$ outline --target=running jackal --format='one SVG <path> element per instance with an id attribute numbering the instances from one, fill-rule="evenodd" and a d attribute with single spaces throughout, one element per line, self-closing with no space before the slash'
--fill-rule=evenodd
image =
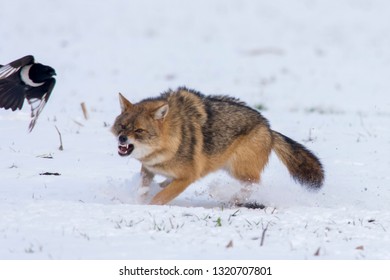
<path id="1" fill-rule="evenodd" d="M 183 87 L 173 91 L 168 91 L 155 98 L 149 98 L 133 104 L 120 94 L 121 113 L 116 119 L 111 131 L 118 139 L 118 153 L 122 156 L 132 156 L 141 162 L 142 184 L 139 189 L 140 196 L 145 195 L 155 174 L 164 175 L 168 179 L 159 185 L 164 188 L 152 198 L 151 204 L 165 204 L 171 201 L 187 188 L 193 182 L 211 172 L 221 169 L 226 170 L 230 175 L 244 183 L 242 189 L 233 197 L 231 203 L 239 205 L 245 203 L 251 192 L 251 185 L 260 181 L 260 175 L 267 163 L 272 149 L 287 168 L 294 179 L 301 184 L 315 190 L 322 186 L 324 179 L 324 171 L 318 158 L 302 145 L 278 132 L 271 130 L 268 121 L 258 112 L 237 99 L 226 96 L 207 96 L 195 91 Z"/>

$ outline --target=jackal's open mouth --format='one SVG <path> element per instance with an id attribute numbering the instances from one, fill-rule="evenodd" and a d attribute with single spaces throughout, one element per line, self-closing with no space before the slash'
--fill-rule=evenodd
<path id="1" fill-rule="evenodd" d="M 134 149 L 134 145 L 132 144 L 119 144 L 118 147 L 118 154 L 121 156 L 127 156 L 131 154 Z"/>

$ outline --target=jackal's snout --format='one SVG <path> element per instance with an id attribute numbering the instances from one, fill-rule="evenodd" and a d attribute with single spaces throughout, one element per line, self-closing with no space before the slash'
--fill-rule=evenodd
<path id="1" fill-rule="evenodd" d="M 135 146 L 128 141 L 128 137 L 125 135 L 119 135 L 118 138 L 118 154 L 121 156 L 126 156 L 130 155 L 133 151 Z"/>
<path id="2" fill-rule="evenodd" d="M 126 135 L 119 135 L 118 138 L 119 144 L 127 144 L 128 138 Z"/>

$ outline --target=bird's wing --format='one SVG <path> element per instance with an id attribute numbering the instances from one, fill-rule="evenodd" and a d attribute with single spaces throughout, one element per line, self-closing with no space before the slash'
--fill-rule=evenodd
<path id="1" fill-rule="evenodd" d="M 9 77 L 13 74 L 18 71 L 24 66 L 35 63 L 34 62 L 34 57 L 30 55 L 23 57 L 8 64 L 0 67 L 0 80 L 5 79 Z"/>
<path id="2" fill-rule="evenodd" d="M 10 108 L 14 111 L 17 109 L 21 109 L 23 105 L 25 97 L 25 92 L 24 87 L 20 84 L 15 84 L 11 79 L 11 81 L 7 79 L 8 80 L 0 80 L 0 108 L 10 109 Z"/>
<path id="3" fill-rule="evenodd" d="M 31 117 L 32 119 L 29 125 L 29 132 L 31 132 L 34 127 L 37 120 L 40 114 L 47 102 L 55 85 L 56 81 L 54 78 L 52 78 L 47 81 L 46 81 L 44 86 L 31 90 L 27 93 L 26 98 L 28 102 L 31 106 Z M 40 89 L 40 92 L 38 92 L 38 89 Z"/>
<path id="4" fill-rule="evenodd" d="M 0 66 L 0 108 L 10 109 L 10 108 L 14 111 L 22 108 L 25 96 L 25 90 L 23 85 L 19 81 L 20 78 L 19 75 L 15 75 L 23 66 L 28 65 L 34 63 L 34 56 L 28 55 L 3 66 Z"/>

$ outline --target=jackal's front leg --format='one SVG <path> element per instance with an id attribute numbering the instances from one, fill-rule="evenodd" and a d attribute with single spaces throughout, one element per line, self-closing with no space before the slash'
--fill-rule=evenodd
<path id="1" fill-rule="evenodd" d="M 163 205 L 171 201 L 172 200 L 185 190 L 193 181 L 192 179 L 175 179 L 170 183 L 151 200 L 150 204 L 159 205 Z"/>
<path id="2" fill-rule="evenodd" d="M 145 197 L 148 193 L 149 192 L 151 183 L 155 175 L 155 174 L 150 171 L 147 169 L 142 165 L 141 170 L 141 175 L 142 179 L 140 187 L 138 189 L 138 195 L 141 197 Z"/>

